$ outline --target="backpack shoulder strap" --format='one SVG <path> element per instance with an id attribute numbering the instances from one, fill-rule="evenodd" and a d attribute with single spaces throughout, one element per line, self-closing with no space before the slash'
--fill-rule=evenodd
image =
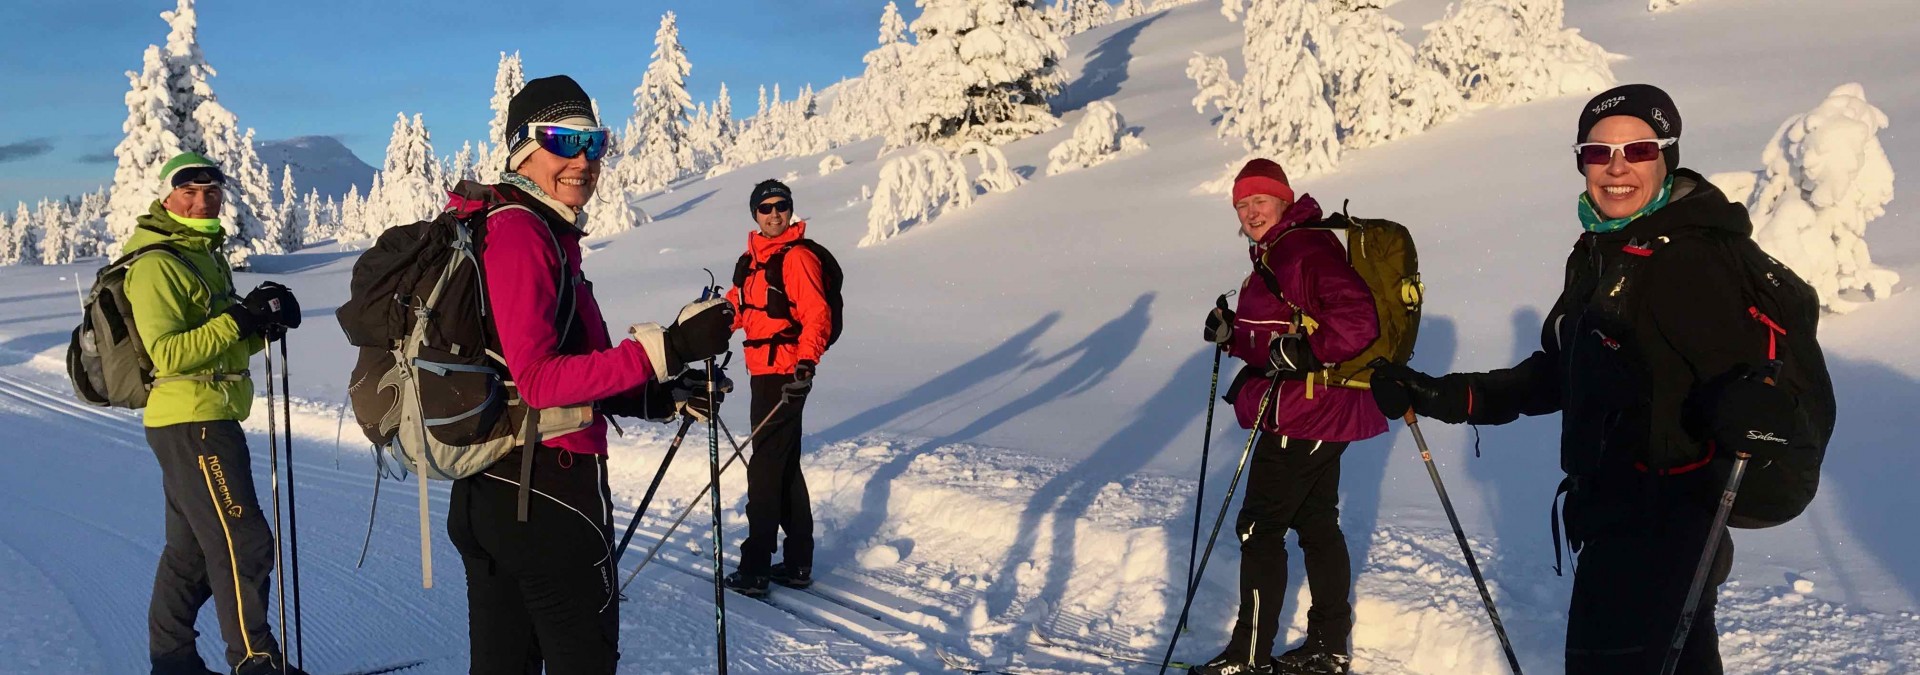
<path id="1" fill-rule="evenodd" d="M 102 272 L 103 276 L 118 267 L 130 272 L 135 263 L 151 254 L 161 254 L 178 262 L 188 270 L 190 275 L 200 286 L 208 299 L 208 312 L 213 313 L 215 299 L 210 286 L 196 265 L 174 246 L 162 242 L 148 245 L 127 253 L 112 263 Z"/>

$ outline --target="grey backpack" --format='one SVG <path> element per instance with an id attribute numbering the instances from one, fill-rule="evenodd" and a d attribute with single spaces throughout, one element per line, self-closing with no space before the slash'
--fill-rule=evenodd
<path id="1" fill-rule="evenodd" d="M 136 261 L 148 255 L 163 255 L 171 257 L 192 270 L 211 302 L 213 294 L 191 262 L 168 244 L 158 243 L 135 250 L 115 260 L 97 272 L 96 279 L 85 301 L 82 320 L 72 333 L 66 356 L 67 374 L 78 399 L 94 406 L 140 409 L 146 406 L 151 390 L 155 385 L 172 381 L 239 381 L 248 378 L 246 372 L 154 378 L 154 367 L 136 327 L 130 301 L 124 287 L 127 274 Z"/>

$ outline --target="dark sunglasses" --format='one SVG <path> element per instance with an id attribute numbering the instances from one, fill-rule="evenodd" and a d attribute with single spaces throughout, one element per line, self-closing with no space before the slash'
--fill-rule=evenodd
<path id="1" fill-rule="evenodd" d="M 771 214 L 777 211 L 783 213 L 791 212 L 793 208 L 793 203 L 789 200 L 782 200 L 776 202 L 766 203 L 762 203 L 756 206 L 756 211 L 761 215 Z"/>
<path id="2" fill-rule="evenodd" d="M 1577 144 L 1573 146 L 1581 163 L 1589 165 L 1605 165 L 1611 163 L 1613 155 L 1617 152 L 1629 163 L 1641 163 L 1651 161 L 1660 156 L 1662 150 L 1678 142 L 1676 137 L 1663 139 L 1645 140 L 1616 144 L 1592 142 Z"/>

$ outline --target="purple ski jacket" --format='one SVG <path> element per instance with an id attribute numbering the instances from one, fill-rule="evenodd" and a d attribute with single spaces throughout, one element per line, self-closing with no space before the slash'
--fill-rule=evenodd
<path id="1" fill-rule="evenodd" d="M 1311 196 L 1303 195 L 1283 213 L 1282 220 L 1248 251 L 1257 266 L 1263 254 L 1281 293 L 1276 297 L 1257 271 L 1246 278 L 1238 294 L 1234 332 L 1228 353 L 1264 373 L 1269 361 L 1268 345 L 1276 336 L 1292 331 L 1296 309 L 1317 326 L 1306 338 L 1316 358 L 1327 364 L 1338 363 L 1357 356 L 1376 339 L 1379 330 L 1374 301 L 1364 281 L 1347 262 L 1345 251 L 1335 234 L 1325 231 L 1304 231 L 1282 238 L 1283 233 L 1298 225 L 1322 219 L 1320 207 Z M 1261 430 L 1296 438 L 1335 442 L 1359 441 L 1387 432 L 1387 423 L 1366 390 L 1327 386 L 1319 377 L 1311 383 L 1285 379 L 1260 424 Z M 1233 402 L 1240 427 L 1252 430 L 1263 399 L 1273 387 L 1273 380 L 1255 373 L 1238 390 Z"/>

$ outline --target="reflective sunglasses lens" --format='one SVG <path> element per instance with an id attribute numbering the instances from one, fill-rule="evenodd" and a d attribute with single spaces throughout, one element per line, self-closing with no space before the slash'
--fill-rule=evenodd
<path id="1" fill-rule="evenodd" d="M 1650 141 L 1641 141 L 1627 144 L 1623 149 L 1623 155 L 1628 162 L 1639 163 L 1651 161 L 1660 155 L 1661 148 L 1658 142 Z"/>
<path id="2" fill-rule="evenodd" d="M 589 161 L 598 160 L 604 155 L 608 145 L 608 132 L 604 130 L 585 131 L 555 127 L 542 127 L 537 132 L 536 139 L 542 147 L 559 156 L 570 159 L 584 153 Z"/>

